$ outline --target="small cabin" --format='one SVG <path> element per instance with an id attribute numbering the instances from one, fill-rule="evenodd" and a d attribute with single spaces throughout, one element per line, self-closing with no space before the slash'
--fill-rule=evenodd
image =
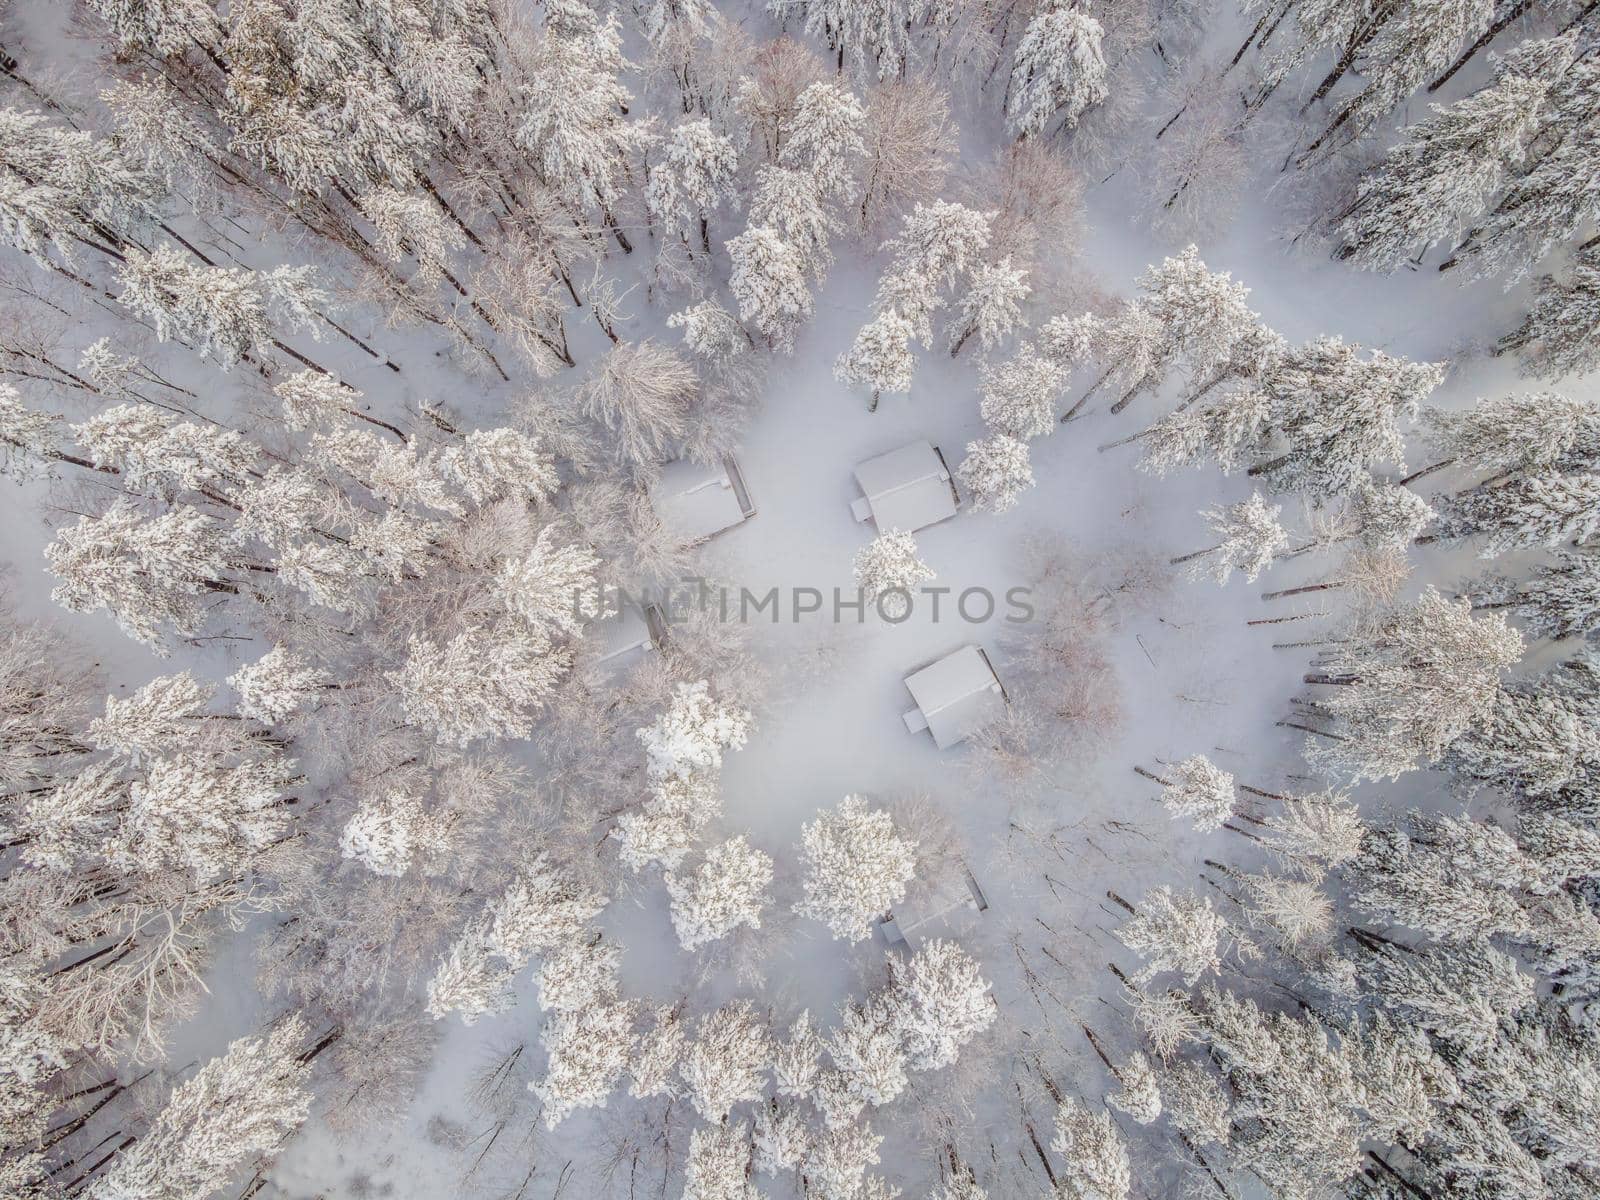
<path id="1" fill-rule="evenodd" d="M 1001 716 L 1008 701 L 1003 687 L 986 653 L 979 646 L 968 644 L 907 676 L 904 683 L 917 705 L 902 715 L 906 728 L 913 733 L 929 730 L 938 749 L 943 750 L 960 743 Z"/>
<path id="2" fill-rule="evenodd" d="M 960 499 L 941 451 L 929 442 L 920 440 L 860 463 L 853 472 L 863 494 L 851 503 L 851 511 L 857 521 L 871 520 L 880 533 L 896 530 L 909 533 L 945 520 L 957 514 Z"/>
<path id="3" fill-rule="evenodd" d="M 653 604 L 641 607 L 630 600 L 624 600 L 610 613 L 593 621 L 587 628 L 586 634 L 594 640 L 596 651 L 592 662 L 597 666 L 609 667 L 629 664 L 659 649 L 665 638 L 665 622 L 659 608 Z"/>
<path id="4" fill-rule="evenodd" d="M 756 511 L 736 460 L 729 454 L 711 465 L 682 460 L 665 464 L 650 491 L 653 506 L 663 525 L 680 537 L 686 546 L 702 542 L 753 517 Z"/>
<path id="5" fill-rule="evenodd" d="M 962 862 L 959 881 L 951 880 L 921 898 L 920 903 L 903 903 L 878 921 L 878 931 L 888 946 L 902 945 L 912 949 L 912 940 L 920 931 L 922 935 L 959 932 L 955 928 L 963 910 L 980 914 L 988 910 L 989 902 L 969 867 Z"/>

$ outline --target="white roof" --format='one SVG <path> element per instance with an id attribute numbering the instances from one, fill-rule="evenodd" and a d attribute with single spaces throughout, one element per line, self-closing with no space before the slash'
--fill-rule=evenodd
<path id="1" fill-rule="evenodd" d="M 958 507 L 948 472 L 936 448 L 924 439 L 859 463 L 855 470 L 855 476 L 863 491 L 873 519 L 879 531 L 897 530 L 912 532 L 955 515 Z"/>
<path id="2" fill-rule="evenodd" d="M 664 525 L 688 542 L 700 541 L 742 522 L 746 516 L 728 469 L 724 464 L 703 465 L 684 459 L 664 465 L 657 481 L 651 490 L 653 504 Z"/>
<path id="3" fill-rule="evenodd" d="M 596 663 L 606 663 L 629 656 L 633 651 L 651 652 L 656 648 L 648 622 L 639 608 L 631 602 L 624 602 L 612 613 L 593 622 L 586 631 L 596 642 Z"/>
<path id="4" fill-rule="evenodd" d="M 957 744 L 996 719 L 1003 713 L 1006 701 L 1001 685 L 983 652 L 976 646 L 969 644 L 906 677 L 905 682 L 937 746 L 942 750 Z"/>

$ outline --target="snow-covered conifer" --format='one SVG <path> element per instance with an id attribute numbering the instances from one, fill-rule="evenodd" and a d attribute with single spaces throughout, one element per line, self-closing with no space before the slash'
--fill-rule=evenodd
<path id="1" fill-rule="evenodd" d="M 873 922 L 903 898 L 915 866 L 915 842 L 899 834 L 888 811 L 870 808 L 863 796 L 846 796 L 834 809 L 820 812 L 815 820 L 802 827 L 802 857 L 805 867 L 804 898 L 794 906 L 797 914 L 824 922 L 835 937 L 855 943 L 871 936 Z"/>
<path id="2" fill-rule="evenodd" d="M 1587 399 L 1571 398 L 1552 390 L 1487 399 L 1464 411 L 1425 409 L 1423 417 L 1429 440 L 1442 453 L 1477 470 L 1494 473 L 1554 468 L 1569 463 L 1587 466 L 1600 463 L 1600 408 Z"/>
<path id="3" fill-rule="evenodd" d="M 1365 267 L 1391 271 L 1437 242 L 1457 236 L 1475 219 L 1511 173 L 1520 166 L 1539 128 L 1545 97 L 1571 53 L 1541 57 L 1542 70 L 1521 70 L 1522 55 L 1513 56 L 1489 85 L 1448 106 L 1430 105 L 1430 115 L 1406 128 L 1401 141 L 1389 150 L 1383 161 L 1362 176 L 1356 199 L 1338 223 L 1346 255 Z"/>
<path id="4" fill-rule="evenodd" d="M 1373 550 L 1389 548 L 1404 550 L 1433 523 L 1437 515 L 1434 510 L 1424 499 L 1408 488 L 1369 479 L 1358 484 L 1351 496 L 1352 513 L 1357 523 L 1362 544 Z"/>
<path id="5" fill-rule="evenodd" d="M 1195 755 L 1164 768 L 1169 778 L 1162 780 L 1161 802 L 1174 819 L 1191 817 L 1198 832 L 1208 832 L 1218 828 L 1233 815 L 1237 802 L 1234 780 L 1231 774 L 1218 768 L 1204 755 Z"/>
<path id="6" fill-rule="evenodd" d="M 813 303 L 802 255 L 772 227 L 752 226 L 726 244 L 733 265 L 728 286 L 740 306 L 740 316 L 779 349 L 791 351 L 798 330 L 812 315 Z"/>
<path id="7" fill-rule="evenodd" d="M 954 942 L 933 938 L 917 950 L 909 959 L 888 956 L 889 996 L 895 1023 L 904 1044 L 910 1067 L 915 1070 L 936 1070 L 955 1062 L 962 1046 L 993 1023 L 998 1013 L 987 982 L 979 973 L 977 964 Z"/>
<path id="8" fill-rule="evenodd" d="M 270 758 L 223 764 L 184 755 L 154 758 L 129 788 L 129 804 L 103 850 L 109 862 L 127 872 L 185 871 L 202 883 L 246 868 L 252 856 L 283 835 L 289 819 L 281 789 L 286 779 L 285 765 Z"/>
<path id="9" fill-rule="evenodd" d="M 1516 590 L 1516 612 L 1527 620 L 1529 629 L 1536 636 L 1560 638 L 1589 634 L 1600 628 L 1600 556 L 1577 551 L 1558 550 L 1550 562 L 1535 567 L 1530 575 Z"/>
<path id="10" fill-rule="evenodd" d="M 956 470 L 957 480 L 967 490 L 974 511 L 1005 512 L 1015 506 L 1021 493 L 1034 485 L 1028 443 L 1004 433 L 998 433 L 986 439 L 968 443 L 965 457 Z"/>
<path id="11" fill-rule="evenodd" d="M 725 363 L 735 355 L 744 344 L 744 336 L 733 316 L 714 298 L 709 298 L 669 316 L 667 320 L 668 327 L 682 329 L 685 344 L 696 357 L 715 364 Z"/>
<path id="12" fill-rule="evenodd" d="M 1025 440 L 1050 434 L 1058 423 L 1055 410 L 1056 403 L 1066 383 L 1067 371 L 1055 361 L 1039 354 L 1031 343 L 1023 342 L 1013 356 L 998 366 L 986 365 L 981 372 L 980 416 L 995 433 Z"/>
<path id="13" fill-rule="evenodd" d="M 859 330 L 848 351 L 840 356 L 834 368 L 835 377 L 844 383 L 867 387 L 871 393 L 871 410 L 875 411 L 882 393 L 903 394 L 910 391 L 916 361 L 910 345 L 918 330 L 895 306 L 883 308 Z"/>
<path id="14" fill-rule="evenodd" d="M 1584 545 L 1600 530 L 1600 473 L 1523 475 L 1500 485 L 1482 486 L 1453 498 L 1441 513 L 1441 534 L 1449 538 L 1483 537 L 1482 558 L 1494 557 L 1512 551 L 1542 546 L 1552 548 L 1565 544 Z"/>
<path id="15" fill-rule="evenodd" d="M 619 947 L 595 934 L 570 942 L 547 952 L 534 975 L 539 1005 L 548 1012 L 571 1013 L 616 1000 L 618 988 L 617 972 L 621 957 Z"/>
<path id="16" fill-rule="evenodd" d="M 990 227 L 994 214 L 977 210 L 955 202 L 938 200 L 926 204 L 918 203 L 902 222 L 901 230 L 882 247 L 891 255 L 891 275 L 924 280 L 934 287 L 952 288 L 958 279 L 974 268 L 990 240 Z"/>
<path id="17" fill-rule="evenodd" d="M 1592 248 L 1575 254 L 1569 278 L 1565 282 L 1547 274 L 1535 282 L 1533 303 L 1522 324 L 1502 342 L 1505 347 L 1518 349 L 1523 358 L 1525 373 L 1548 379 L 1587 374 L 1600 366 L 1600 248 Z"/>
<path id="18" fill-rule="evenodd" d="M 1107 65 L 1103 49 L 1104 30 L 1100 22 L 1070 0 L 1046 0 L 1031 17 L 1013 54 L 1007 114 L 1012 132 L 1019 137 L 1042 134 L 1059 118 L 1061 128 L 1074 128 L 1085 111 L 1107 98 Z"/>
<path id="19" fill-rule="evenodd" d="M 698 1128 L 692 1131 L 682 1193 L 683 1200 L 759 1200 L 760 1193 L 749 1179 L 752 1149 L 749 1126 L 741 1122 L 708 1128 Z"/>
<path id="20" fill-rule="evenodd" d="M 784 165 L 804 168 L 814 179 L 823 195 L 837 198 L 850 195 L 855 189 L 854 173 L 858 161 L 865 151 L 861 129 L 867 117 L 859 101 L 840 79 L 813 82 L 800 93 L 779 158 Z"/>
<path id="21" fill-rule="evenodd" d="M 1354 804 L 1340 794 L 1329 792 L 1310 796 L 1291 796 L 1284 799 L 1276 811 L 1261 818 L 1263 843 L 1269 851 L 1307 877 L 1315 878 L 1325 872 L 1339 868 L 1359 853 L 1365 827 Z"/>
<path id="22" fill-rule="evenodd" d="M 912 535 L 898 530 L 890 530 L 880 534 L 857 552 L 854 562 L 855 581 L 866 601 L 875 603 L 886 620 L 901 620 L 908 614 L 912 606 L 911 591 L 936 576 L 930 567 L 921 561 Z"/>
<path id="23" fill-rule="evenodd" d="M 75 262 L 81 239 L 98 245 L 105 237 L 118 242 L 127 234 L 140 232 L 156 215 L 161 194 L 160 179 L 132 165 L 111 140 L 80 129 L 51 126 L 40 113 L 0 107 L 0 237 L 44 267 L 51 266 L 45 247 L 49 245 L 68 264 Z"/>
<path id="24" fill-rule="evenodd" d="M 402 262 L 408 255 L 416 261 L 418 272 L 413 278 L 418 285 L 432 285 L 452 269 L 452 262 L 467 245 L 466 235 L 430 197 L 392 187 L 375 187 L 359 196 L 359 208 L 375 230 L 378 249 L 393 262 Z"/>
<path id="25" fill-rule="evenodd" d="M 551 640 L 581 634 L 584 621 L 599 616 L 601 604 L 596 578 L 601 562 L 589 546 L 579 543 L 557 544 L 553 527 L 545 527 L 525 555 L 504 559 L 494 577 L 494 597 L 522 622 L 532 636 Z"/>
<path id="26" fill-rule="evenodd" d="M 1076 1101 L 1061 1102 L 1055 1117 L 1055 1134 L 1050 1147 L 1064 1157 L 1068 1194 L 1098 1200 L 1126 1200 L 1131 1188 L 1131 1169 L 1126 1146 L 1109 1114 L 1104 1112 L 1092 1113 Z"/>
<path id="27" fill-rule="evenodd" d="M 396 686 L 408 718 L 446 743 L 464 747 L 477 739 L 500 737 L 526 737 L 551 690 L 566 673 L 570 656 L 564 651 L 552 651 L 544 640 L 530 638 L 525 631 L 504 625 L 498 628 L 469 629 L 442 643 L 415 637 L 410 643 L 405 663 L 386 677 Z"/>
<path id="28" fill-rule="evenodd" d="M 628 66 L 622 54 L 620 29 L 615 14 L 603 16 L 585 4 L 565 4 L 549 14 L 545 35 L 538 45 L 526 73 L 516 142 L 532 156 L 544 180 L 580 207 L 608 213 L 620 193 L 638 132 L 623 119 L 633 99 L 618 76 Z"/>
<path id="29" fill-rule="evenodd" d="M 443 832 L 424 809 L 416 797 L 401 792 L 363 803 L 342 829 L 339 842 L 341 857 L 354 861 L 377 875 L 396 877 L 403 876 L 420 857 L 443 848 Z"/>
<path id="30" fill-rule="evenodd" d="M 838 1023 L 826 1042 L 829 1057 L 847 1089 L 864 1104 L 874 1106 L 892 1103 L 907 1086 L 909 1065 L 896 1022 L 893 1004 L 880 994 L 863 1003 L 848 1003 L 841 1009 Z"/>
<path id="31" fill-rule="evenodd" d="M 309 1067 L 302 1059 L 308 1030 L 298 1016 L 289 1016 L 263 1036 L 241 1038 L 174 1090 L 148 1129 L 131 1146 L 121 1152 L 107 1172 L 93 1181 L 86 1194 L 97 1200 L 140 1200 L 202 1197 L 225 1186 L 242 1164 L 260 1159 L 283 1144 L 305 1120 L 310 1108 Z"/>
<path id="32" fill-rule="evenodd" d="M 290 329 L 310 326 L 317 307 L 327 302 L 309 267 L 279 267 L 260 274 L 244 268 L 211 267 L 191 261 L 172 246 L 163 245 L 148 253 L 131 247 L 117 273 L 123 288 L 117 300 L 152 323 L 159 339 L 188 341 L 198 353 L 214 358 L 225 371 L 245 356 L 272 344 L 274 316 Z"/>
<path id="33" fill-rule="evenodd" d="M 169 625 L 180 634 L 195 633 L 206 617 L 199 599 L 214 592 L 227 593 L 234 589 L 224 578 L 228 563 L 219 524 L 204 513 L 183 504 L 147 520 L 132 503 L 120 498 L 98 517 L 83 516 L 72 526 L 60 529 L 45 555 L 58 581 L 51 598 L 72 611 L 87 612 L 108 609 L 126 633 L 161 653 L 162 626 Z"/>
<path id="34" fill-rule="evenodd" d="M 126 697 L 107 696 L 103 714 L 92 721 L 87 736 L 91 744 L 134 762 L 177 753 L 199 754 L 205 749 L 207 710 L 216 692 L 212 685 L 199 683 L 189 672 L 158 677 Z"/>
<path id="35" fill-rule="evenodd" d="M 738 163 L 738 154 L 732 140 L 714 129 L 709 119 L 703 117 L 680 121 L 670 132 L 662 158 L 652 169 L 647 195 L 650 210 L 670 235 L 686 236 L 695 228 L 703 230 L 709 216 L 731 192 Z"/>
<path id="36" fill-rule="evenodd" d="M 1008 256 L 976 268 L 959 302 L 950 331 L 950 354 L 955 357 L 971 337 L 977 336 L 980 349 L 986 352 L 998 345 L 1021 321 L 1021 305 L 1030 293 L 1027 268 L 1015 266 Z"/>
<path id="37" fill-rule="evenodd" d="M 767 165 L 758 168 L 756 189 L 749 206 L 748 219 L 750 226 L 770 228 L 808 264 L 819 279 L 832 260 L 828 242 L 841 225 L 814 176 L 805 169 Z"/>
<path id="38" fill-rule="evenodd" d="M 275 645 L 270 651 L 254 662 L 241 667 L 226 680 L 239 697 L 238 710 L 241 715 L 269 725 L 279 723 L 310 702 L 329 682 L 328 677 L 295 652 L 282 645 Z"/>
<path id="39" fill-rule="evenodd" d="M 214 9 L 203 0 L 91 0 L 91 7 L 107 23 L 122 52 L 147 51 L 160 57 L 179 55 L 197 45 L 208 49 L 216 45 L 221 27 Z"/>
<path id="40" fill-rule="evenodd" d="M 714 698 L 705 679 L 691 683 L 678 683 L 668 708 L 650 725 L 636 731 L 636 736 L 644 748 L 651 772 L 660 776 L 686 776 L 698 772 L 719 770 L 724 750 L 743 748 L 751 727 L 751 715 L 747 711 Z"/>
<path id="41" fill-rule="evenodd" d="M 1225 584 L 1235 569 L 1243 572 L 1248 582 L 1254 582 L 1279 551 L 1287 547 L 1289 538 L 1277 518 L 1282 506 L 1268 506 L 1259 493 L 1253 492 L 1249 500 L 1234 505 L 1214 507 L 1202 512 L 1214 536 L 1223 539 L 1214 546 L 1173 559 L 1174 563 L 1190 562 L 1191 577 L 1210 575 L 1219 583 Z"/>
<path id="42" fill-rule="evenodd" d="M 681 1075 L 694 1108 L 703 1119 L 713 1123 L 722 1122 L 736 1105 L 760 1099 L 764 1083 L 770 1046 L 767 1030 L 749 1002 L 740 1000 L 719 1008 L 702 1019 L 681 1065 Z"/>
<path id="43" fill-rule="evenodd" d="M 1372 350 L 1363 358 L 1360 347 L 1324 336 L 1287 352 L 1262 381 L 1269 397 L 1272 426 L 1287 447 L 1283 452 L 1250 468 L 1251 476 L 1264 476 L 1274 489 L 1303 491 L 1317 497 L 1349 492 L 1380 462 L 1404 463 L 1405 445 L 1398 422 L 1415 415 L 1421 403 L 1444 378 L 1442 364 L 1414 363 Z"/>
<path id="44" fill-rule="evenodd" d="M 1373 957 L 1363 970 L 1388 1011 L 1450 1044 L 1466 1047 L 1486 1047 L 1498 1040 L 1503 1023 L 1534 1007 L 1536 978 L 1520 969 L 1515 959 L 1482 941 L 1449 947 L 1430 947 L 1404 951 L 1384 949 Z"/>
<path id="45" fill-rule="evenodd" d="M 817 1080 L 822 1043 L 812 1026 L 808 1011 L 803 1011 L 795 1020 L 786 1039 L 774 1041 L 772 1052 L 772 1066 L 776 1093 L 780 1096 L 802 1099 L 811 1092 Z"/>
<path id="46" fill-rule="evenodd" d="M 831 1125 L 817 1137 L 803 1166 L 805 1178 L 816 1187 L 821 1200 L 850 1200 L 862 1194 L 866 1169 L 880 1161 L 878 1149 L 883 1139 L 864 1124 Z"/>
<path id="47" fill-rule="evenodd" d="M 811 1149 L 813 1135 L 806 1121 L 804 1110 L 796 1105 L 774 1100 L 757 1108 L 752 1135 L 755 1170 L 768 1175 L 782 1175 L 799 1167 Z"/>
<path id="48" fill-rule="evenodd" d="M 727 935 L 743 924 L 759 930 L 761 910 L 765 905 L 773 874 L 771 857 L 749 846 L 741 835 L 709 849 L 700 864 L 690 872 L 668 872 L 664 879 L 671 902 L 671 917 L 681 945 L 688 952 Z"/>
<path id="49" fill-rule="evenodd" d="M 629 1091 L 633 1097 L 642 1099 L 674 1093 L 678 1067 L 687 1044 L 687 1040 L 679 1008 L 674 1006 L 656 1007 L 650 1027 L 640 1036 L 629 1069 L 632 1080 Z"/>
<path id="50" fill-rule="evenodd" d="M 544 1076 L 528 1085 L 541 1102 L 545 1127 L 552 1130 L 578 1108 L 603 1107 L 628 1066 L 634 1045 L 634 1007 L 629 1001 L 600 1002 L 573 1012 L 558 1012 L 551 1017 L 542 1031 L 541 1042 L 549 1058 Z"/>
<path id="51" fill-rule="evenodd" d="M 1453 602 L 1429 587 L 1414 605 L 1394 611 L 1371 631 L 1333 649 L 1316 679 L 1337 684 L 1317 704 L 1342 723 L 1341 740 L 1307 748 L 1314 761 L 1357 780 L 1395 778 L 1423 762 L 1434 762 L 1455 738 L 1485 715 L 1497 694 L 1500 673 L 1519 660 L 1524 642 L 1499 614 L 1474 619 L 1469 601 Z"/>
<path id="52" fill-rule="evenodd" d="M 1146 960 L 1134 977 L 1137 982 L 1144 983 L 1166 971 L 1177 972 L 1190 987 L 1202 976 L 1221 969 L 1221 940 L 1230 932 L 1226 920 L 1212 908 L 1208 898 L 1192 892 L 1175 894 L 1165 885 L 1146 892 L 1136 913 L 1116 930 L 1116 937 Z"/>
<path id="53" fill-rule="evenodd" d="M 1108 1097 L 1108 1103 L 1128 1115 L 1139 1124 L 1148 1125 L 1160 1117 L 1162 1110 L 1161 1092 L 1155 1073 L 1147 1057 L 1141 1052 L 1135 1051 L 1121 1067 L 1115 1068 L 1115 1075 L 1121 1087 L 1121 1091 Z"/>
<path id="54" fill-rule="evenodd" d="M 1593 147 L 1585 133 L 1600 92 L 1600 66 L 1591 55 L 1582 55 L 1559 73 L 1545 98 L 1545 108 L 1538 136 L 1541 151 L 1513 179 L 1490 211 L 1470 229 L 1453 254 L 1451 264 L 1462 262 L 1478 274 L 1506 271 L 1515 280 L 1545 257 L 1556 243 L 1575 234 L 1593 215 L 1593 194 L 1587 185 L 1592 174 Z"/>

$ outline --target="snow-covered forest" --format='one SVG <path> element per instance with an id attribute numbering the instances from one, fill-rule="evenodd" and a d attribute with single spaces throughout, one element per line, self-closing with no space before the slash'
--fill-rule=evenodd
<path id="1" fill-rule="evenodd" d="M 1600 12 L 1594 0 L 145 0 L 0 0 L 0 612 L 0 1200 L 558 1200 L 1165 1200 L 1588 1200 L 1600 1194 L 1600 513 Z"/>

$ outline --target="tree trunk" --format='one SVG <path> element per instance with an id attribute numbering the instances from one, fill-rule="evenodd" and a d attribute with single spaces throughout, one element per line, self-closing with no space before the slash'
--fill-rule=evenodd
<path id="1" fill-rule="evenodd" d="M 1440 76 L 1427 86 L 1427 91 L 1432 94 L 1445 84 L 1480 51 L 1511 23 L 1531 8 L 1533 0 L 1517 0 L 1503 16 L 1495 20 L 1473 44 L 1459 56 L 1455 62 Z"/>

